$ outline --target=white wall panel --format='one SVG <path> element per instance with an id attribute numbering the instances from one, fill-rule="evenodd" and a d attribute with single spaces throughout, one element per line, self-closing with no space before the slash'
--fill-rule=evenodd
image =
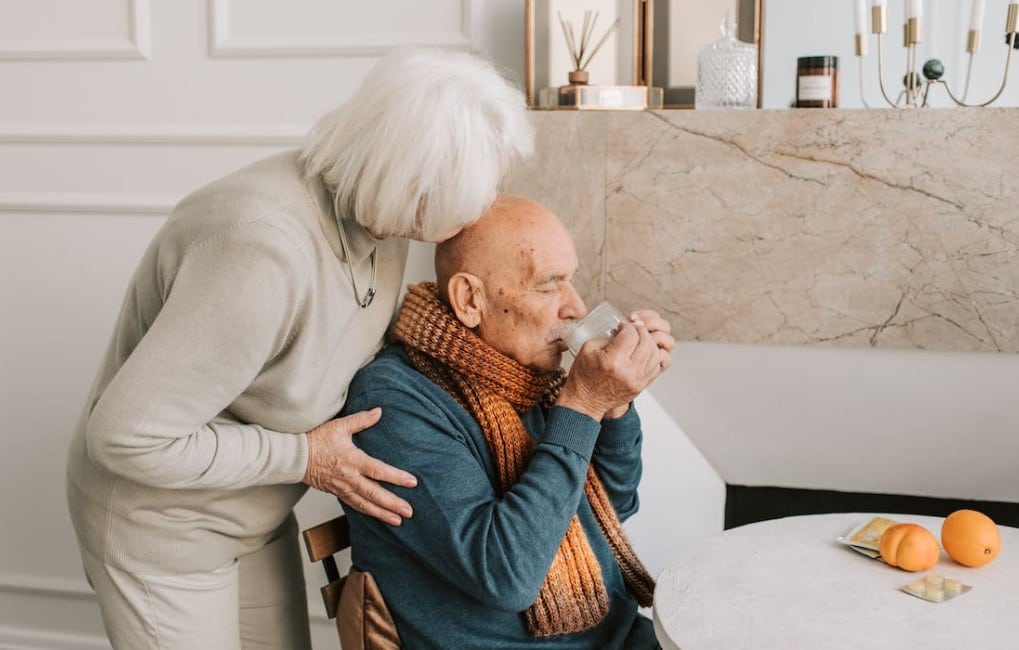
<path id="1" fill-rule="evenodd" d="M 149 0 L 92 0 L 88 2 L 77 0 L 0 0 L 0 59 L 40 59 L 141 58 L 149 56 L 149 35 L 150 29 Z"/>
<path id="2" fill-rule="evenodd" d="M 34 212 L 165 215 L 180 198 L 201 185 L 267 155 L 301 146 L 306 128 L 296 125 L 239 125 L 226 126 L 172 125 L 0 124 L 0 202 L 0 212 Z"/>
<path id="3" fill-rule="evenodd" d="M 0 167 L 6 171 L 0 177 L 0 202 L 11 201 L 20 202 L 38 200 L 44 203 L 77 204 L 91 196 L 100 204 L 171 205 L 198 186 L 264 156 L 298 146 L 299 138 L 285 147 L 278 144 L 266 145 L 255 139 L 253 145 L 237 141 L 224 144 L 176 143 L 105 143 L 16 142 L 0 146 Z"/>
<path id="4" fill-rule="evenodd" d="M 71 535 L 64 496 L 64 461 L 69 440 L 112 328 L 130 273 L 163 218 L 132 215 L 89 215 L 1 213 L 0 218 L 0 332 L 0 406 L 4 451 L 0 456 L 0 521 L 5 522 L 0 557 L 0 577 L 29 576 L 41 586 L 84 584 L 76 543 Z M 0 625 L 10 622 L 3 611 Z"/>
<path id="5" fill-rule="evenodd" d="M 354 58 L 328 57 L 209 59 L 209 8 L 208 0 L 173 0 L 151 4 L 151 55 L 149 59 L 63 60 L 5 61 L 0 69 L 4 99 L 0 103 L 0 124 L 144 125 L 206 125 L 222 130 L 238 124 L 297 124 L 306 130 L 315 118 L 346 99 L 375 60 L 370 55 Z"/>
<path id="6" fill-rule="evenodd" d="M 336 2 L 329 0 L 258 1 L 254 0 L 210 0 L 210 50 L 214 56 L 354 56 L 379 55 L 395 47 L 413 44 L 464 47 L 471 45 L 470 3 L 466 0 L 376 0 L 362 3 Z"/>

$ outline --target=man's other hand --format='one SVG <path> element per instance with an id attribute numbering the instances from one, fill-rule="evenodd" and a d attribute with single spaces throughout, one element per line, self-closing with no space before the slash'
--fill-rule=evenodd
<path id="1" fill-rule="evenodd" d="M 557 403 L 584 413 L 599 421 L 605 417 L 617 417 L 623 414 L 631 401 L 670 366 L 672 350 L 675 344 L 668 321 L 652 310 L 640 310 L 632 314 L 630 322 L 622 324 L 612 338 L 588 341 L 577 354 Z"/>

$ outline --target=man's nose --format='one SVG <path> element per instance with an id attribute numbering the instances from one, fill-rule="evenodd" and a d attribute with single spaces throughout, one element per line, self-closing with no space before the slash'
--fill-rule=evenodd
<path id="1" fill-rule="evenodd" d="M 588 311 L 583 300 L 572 284 L 568 286 L 569 288 L 565 303 L 561 312 L 561 317 L 565 319 L 580 319 L 586 316 Z"/>

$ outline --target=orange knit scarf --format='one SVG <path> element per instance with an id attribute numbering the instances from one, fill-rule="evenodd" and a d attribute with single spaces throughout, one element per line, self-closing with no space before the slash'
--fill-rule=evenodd
<path id="1" fill-rule="evenodd" d="M 535 443 L 524 427 L 519 415 L 541 402 L 547 406 L 553 403 L 564 381 L 563 372 L 538 373 L 495 351 L 457 320 L 449 308 L 439 300 L 434 282 L 410 286 L 392 334 L 403 343 L 415 368 L 447 391 L 472 414 L 482 428 L 497 469 L 499 495 L 510 489 L 527 468 Z M 601 570 L 578 519 L 574 515 L 535 602 L 524 614 L 531 633 L 540 637 L 580 632 L 599 623 L 607 612 L 609 605 Z M 632 549 L 613 506 L 593 468 L 589 465 L 584 490 L 600 527 L 615 556 L 628 589 L 642 606 L 651 606 L 654 583 Z"/>

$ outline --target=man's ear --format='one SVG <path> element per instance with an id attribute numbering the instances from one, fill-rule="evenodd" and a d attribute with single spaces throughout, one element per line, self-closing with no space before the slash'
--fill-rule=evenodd
<path id="1" fill-rule="evenodd" d="M 472 329 L 478 326 L 480 322 L 485 303 L 484 294 L 484 286 L 480 278 L 472 274 L 464 272 L 458 272 L 451 276 L 447 284 L 447 294 L 450 306 L 460 322 L 467 327 Z"/>

